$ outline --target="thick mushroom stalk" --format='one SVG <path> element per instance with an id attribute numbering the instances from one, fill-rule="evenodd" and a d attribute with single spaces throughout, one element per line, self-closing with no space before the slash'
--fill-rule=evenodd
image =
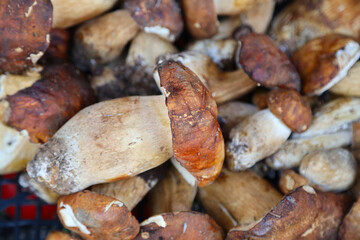
<path id="1" fill-rule="evenodd" d="M 197 76 L 189 69 L 180 63 L 172 61 L 163 61 L 158 67 L 160 82 L 166 98 L 166 103 L 171 124 L 174 156 L 198 181 L 200 186 L 204 186 L 212 182 L 220 173 L 224 159 L 224 141 L 220 127 L 217 118 L 217 107 L 215 102 L 210 93 Z"/>
<path id="2" fill-rule="evenodd" d="M 170 54 L 161 56 L 158 61 L 158 66 L 165 60 L 178 62 L 188 68 L 196 74 L 196 75 L 207 88 L 211 92 L 211 96 L 215 99 L 216 103 L 220 104 L 244 95 L 256 87 L 256 83 L 250 79 L 246 73 L 241 69 L 231 72 L 221 71 L 211 59 L 210 57 L 203 53 L 191 51 L 175 54 Z M 158 68 L 155 68 L 154 73 L 154 79 L 160 86 L 160 82 Z"/>
<path id="3" fill-rule="evenodd" d="M 268 94 L 267 102 L 269 109 L 262 110 L 246 118 L 230 131 L 230 142 L 227 143 L 226 152 L 227 157 L 226 159 L 228 166 L 231 170 L 243 170 L 252 166 L 257 162 L 270 155 L 276 152 L 288 138 L 292 131 L 299 132 L 303 132 L 310 126 L 311 120 L 311 109 L 299 93 L 294 90 L 277 89 L 272 91 Z"/>

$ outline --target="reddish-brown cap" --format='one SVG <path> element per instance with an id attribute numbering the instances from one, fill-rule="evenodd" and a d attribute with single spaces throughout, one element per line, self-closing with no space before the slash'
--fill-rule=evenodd
<path id="1" fill-rule="evenodd" d="M 169 40 L 174 41 L 181 33 L 183 29 L 183 20 L 182 20 L 180 8 L 175 0 L 164 0 L 160 1 L 154 0 L 125 0 L 125 8 L 130 12 L 132 17 L 135 21 L 145 32 L 152 33 L 156 34 Z"/>
<path id="2" fill-rule="evenodd" d="M 42 79 L 37 81 L 33 85 L 18 92 L 13 95 L 7 96 L 6 100 L 9 102 L 9 115 L 7 120 L 7 124 L 20 131 L 25 129 L 28 133 L 31 141 L 37 143 L 44 143 L 70 118 L 83 108 L 95 102 L 95 97 L 92 89 L 86 80 L 85 76 L 69 64 L 57 64 L 46 67 L 41 74 Z"/>
<path id="3" fill-rule="evenodd" d="M 215 221 L 206 214 L 195 212 L 180 212 L 176 213 L 166 213 L 159 215 L 154 216 L 148 219 L 141 223 L 140 233 L 134 240 L 155 239 L 196 239 L 201 240 L 206 239 L 219 240 L 223 239 L 223 232 L 220 226 L 217 225 Z"/>
<path id="4" fill-rule="evenodd" d="M 44 57 L 40 60 L 44 60 L 44 63 L 49 62 L 54 62 L 65 61 L 68 59 L 68 55 L 70 40 L 70 31 L 66 29 L 52 29 L 50 33 L 50 44 L 48 48 L 45 53 Z"/>
<path id="5" fill-rule="evenodd" d="M 264 34 L 259 34 L 247 31 L 239 34 L 235 32 L 234 35 L 239 42 L 239 46 L 236 55 L 236 64 L 244 69 L 245 72 L 256 82 L 266 87 L 277 87 L 293 89 L 300 91 L 300 84 L 301 86 L 300 78 L 294 66 L 289 59 L 276 45 L 270 37 Z"/>
<path id="6" fill-rule="evenodd" d="M 60 198 L 57 205 L 57 213 L 62 224 L 67 228 L 77 233 L 85 239 L 132 239 L 139 233 L 139 223 L 122 202 L 114 198 L 88 191 L 83 191 Z"/>
<path id="7" fill-rule="evenodd" d="M 346 76 L 346 73 L 349 69 L 357 60 L 360 54 L 360 49 L 358 43 L 353 38 L 338 34 L 330 34 L 323 37 L 317 38 L 310 41 L 296 51 L 293 56 L 292 59 L 298 70 L 302 79 L 303 85 L 302 93 L 309 94 L 315 94 L 319 95 L 325 91 Z"/>
<path id="8" fill-rule="evenodd" d="M 182 5 L 184 13 L 185 21 L 187 29 L 192 36 L 199 39 L 209 38 L 215 35 L 218 31 L 219 23 L 217 17 L 214 1 L 212 0 L 199 0 L 195 1 L 191 0 L 182 0 Z"/>
<path id="9" fill-rule="evenodd" d="M 177 62 L 169 60 L 165 60 L 157 66 L 160 78 L 160 83 L 166 97 L 166 103 L 171 124 L 174 155 L 177 160 L 183 166 L 198 180 L 200 187 L 212 182 L 220 173 L 224 159 L 224 140 L 217 118 L 217 108 L 216 103 L 211 94 L 196 75 L 189 69 L 183 65 Z"/>
<path id="10" fill-rule="evenodd" d="M 272 113 L 280 119 L 293 131 L 300 133 L 306 131 L 309 127 L 311 123 L 312 115 L 311 109 L 309 105 L 301 95 L 297 91 L 290 89 L 276 89 L 268 93 L 267 103 L 269 108 Z"/>
<path id="11" fill-rule="evenodd" d="M 343 217 L 349 206 L 349 198 L 344 195 L 339 195 L 327 192 L 320 192 L 307 185 L 298 188 L 286 196 L 255 225 L 247 227 L 238 226 L 229 231 L 226 240 L 245 239 L 266 239 L 273 240 L 280 239 L 284 240 L 305 239 L 336 239 L 339 226 Z"/>
<path id="12" fill-rule="evenodd" d="M 1 18 L 0 25 L 0 72 L 7 71 L 11 73 L 20 73 L 24 71 L 29 67 L 33 66 L 44 53 L 48 47 L 50 42 L 50 32 L 52 24 L 52 16 L 53 8 L 50 0 L 16 0 L 0 0 L 0 14 Z"/>

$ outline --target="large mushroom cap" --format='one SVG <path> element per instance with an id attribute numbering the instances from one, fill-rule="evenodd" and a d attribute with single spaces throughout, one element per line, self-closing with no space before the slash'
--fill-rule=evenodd
<path id="1" fill-rule="evenodd" d="M 248 31 L 244 31 L 244 28 L 238 28 L 235 33 L 235 37 L 239 42 L 239 46 L 236 53 L 236 64 L 240 67 L 242 67 L 252 80 L 266 87 L 279 87 L 300 90 L 300 78 L 294 66 L 289 59 L 276 45 L 271 39 L 270 37 L 264 34 L 259 34 Z"/>
<path id="2" fill-rule="evenodd" d="M 32 0 L 22 0 L 18 1 L 8 0 L 2 0 L 0 3 L 0 14 L 1 18 L 0 25 L 0 72 L 7 71 L 13 73 L 20 73 L 26 70 L 26 68 L 33 66 L 44 53 L 48 47 L 50 42 L 50 33 L 52 21 L 52 15 L 53 9 L 50 0 L 44 0 L 40 1 Z"/>
<path id="3" fill-rule="evenodd" d="M 224 158 L 224 141 L 220 127 L 217 118 L 217 107 L 215 102 L 210 93 L 195 74 L 189 69 L 176 61 L 166 60 L 158 65 L 158 69 L 160 78 L 161 85 L 165 94 L 169 117 L 171 122 L 172 136 L 174 155 L 177 160 L 199 181 L 199 185 L 202 186 L 212 182 L 219 174 L 223 164 Z"/>
<path id="4" fill-rule="evenodd" d="M 303 84 L 303 93 L 311 95 L 315 94 L 319 95 L 330 88 L 336 83 L 346 76 L 347 73 L 351 66 L 356 62 L 360 55 L 360 47 L 357 41 L 353 38 L 338 34 L 330 34 L 323 37 L 313 39 L 297 50 L 293 56 L 293 61 L 299 71 Z"/>
<path id="5" fill-rule="evenodd" d="M 273 114 L 279 118 L 293 131 L 298 132 L 302 132 L 306 131 L 309 127 L 311 123 L 312 115 L 310 106 L 306 102 L 297 91 L 293 90 L 281 89 L 277 89 L 268 93 L 267 103 L 270 110 Z"/>

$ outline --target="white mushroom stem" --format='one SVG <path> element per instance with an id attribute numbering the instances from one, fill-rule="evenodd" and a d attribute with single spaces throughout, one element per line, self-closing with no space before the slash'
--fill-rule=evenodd
<path id="1" fill-rule="evenodd" d="M 306 154 L 318 149 L 328 149 L 341 147 L 346 146 L 350 144 L 352 139 L 352 135 L 350 130 L 345 131 L 341 131 L 334 133 L 330 134 L 326 134 L 315 136 L 308 138 L 293 139 L 286 141 L 276 153 L 266 159 L 266 163 L 271 167 L 275 169 L 286 169 L 294 167 L 299 166 L 302 159 Z"/>
<path id="2" fill-rule="evenodd" d="M 234 99 L 247 93 L 256 87 L 256 83 L 250 79 L 246 73 L 241 69 L 235 71 L 229 72 L 221 71 L 211 59 L 210 57 L 205 54 L 199 52 L 189 51 L 171 55 L 166 55 L 162 56 L 163 58 L 159 59 L 158 62 L 159 63 L 165 59 L 179 62 L 188 68 L 197 75 L 206 87 L 207 87 L 218 104 Z M 159 75 L 156 68 L 154 71 L 154 78 L 159 87 L 160 80 Z"/>
<path id="3" fill-rule="evenodd" d="M 30 177 L 42 182 L 55 191 L 61 194 L 73 193 L 95 184 L 114 181 L 136 175 L 161 164 L 167 160 L 173 155 L 170 122 L 164 96 L 130 97 L 116 99 L 95 104 L 82 110 L 67 122 L 38 153 L 33 161 L 29 162 L 27 169 Z"/>
<path id="4" fill-rule="evenodd" d="M 226 147 L 226 156 L 227 166 L 232 170 L 243 170 L 252 167 L 257 162 L 269 156 L 278 150 L 285 141 L 287 140 L 291 133 L 291 129 L 290 129 L 268 109 L 264 109 L 246 118 L 230 131 L 230 141 Z"/>

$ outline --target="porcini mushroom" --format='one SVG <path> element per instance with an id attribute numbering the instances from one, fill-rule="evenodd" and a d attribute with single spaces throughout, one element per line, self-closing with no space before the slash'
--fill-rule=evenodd
<path id="1" fill-rule="evenodd" d="M 125 7 L 130 13 L 135 22 L 138 24 L 141 29 L 148 33 L 152 33 L 164 38 L 170 41 L 174 41 L 179 36 L 183 29 L 183 23 L 180 11 L 180 8 L 175 0 L 164 0 L 160 1 L 148 0 L 125 0 L 124 3 Z"/>
<path id="2" fill-rule="evenodd" d="M 236 239 L 250 239 L 263 238 L 271 240 L 280 239 L 286 240 L 301 239 L 336 239 L 337 232 L 343 216 L 348 209 L 349 201 L 347 197 L 343 195 L 337 195 L 333 193 L 323 192 L 318 191 L 310 186 L 306 185 L 298 188 L 286 196 L 271 210 L 260 220 L 246 226 L 238 226 L 229 231 L 226 238 L 227 240 Z"/>
<path id="3" fill-rule="evenodd" d="M 350 69 L 347 74 L 341 81 L 337 82 L 334 86 L 329 89 L 330 92 L 340 95 L 351 97 L 360 97 L 360 62 L 356 62 Z"/>
<path id="4" fill-rule="evenodd" d="M 57 205 L 57 213 L 62 224 L 67 228 L 75 232 L 85 239 L 132 239 L 139 233 L 139 224 L 123 203 L 116 199 L 89 191 L 84 191 L 60 198 Z"/>
<path id="5" fill-rule="evenodd" d="M 294 53 L 292 59 L 298 70 L 302 79 L 303 85 L 302 92 L 309 95 L 314 95 L 312 94 L 320 95 L 331 87 L 345 77 L 348 71 L 355 62 L 359 59 L 360 53 L 360 47 L 358 42 L 353 38 L 338 34 L 330 34 L 322 37 L 314 39 L 308 42 Z"/>
<path id="6" fill-rule="evenodd" d="M 357 165 L 356 161 L 352 154 L 348 150 L 340 148 L 325 150 L 318 150 L 308 154 L 301 161 L 299 170 L 300 174 L 309 179 L 311 183 L 316 184 L 321 190 L 326 191 L 331 191 L 338 192 L 348 190 L 354 182 L 356 177 Z"/>
<path id="7" fill-rule="evenodd" d="M 79 238 L 75 237 L 70 234 L 64 232 L 58 231 L 53 231 L 51 232 L 47 235 L 46 240 L 80 240 Z"/>
<path id="8" fill-rule="evenodd" d="M 337 239 L 344 240 L 348 240 L 357 239 L 360 235 L 360 198 L 358 198 L 358 200 L 354 203 L 352 207 L 343 220 L 343 221 L 340 227 L 339 234 L 339 238 Z"/>
<path id="9" fill-rule="evenodd" d="M 299 93 L 294 90 L 279 89 L 271 91 L 268 95 L 268 103 L 269 109 L 262 110 L 246 118 L 233 128 L 230 133 L 230 140 L 226 146 L 226 156 L 227 166 L 232 170 L 243 170 L 249 168 L 259 161 L 277 151 L 288 138 L 292 131 L 299 132 L 303 132 L 310 126 L 311 120 L 311 109 Z"/>
<path id="10" fill-rule="evenodd" d="M 170 158 L 174 153 L 177 158 L 197 179 L 201 186 L 213 181 L 220 172 L 224 158 L 224 144 L 220 128 L 216 119 L 217 111 L 215 102 L 208 91 L 195 74 L 181 64 L 165 60 L 160 67 L 161 81 L 165 88 L 167 100 L 165 105 L 164 96 L 130 97 L 116 99 L 98 103 L 87 108 L 77 114 L 65 124 L 39 152 L 33 161 L 28 164 L 27 169 L 29 175 L 60 194 L 67 194 L 78 191 L 95 184 L 114 181 L 136 175 L 161 164 Z M 170 128 L 169 116 L 172 123 Z M 171 141 L 171 131 L 173 137 Z"/>
<path id="11" fill-rule="evenodd" d="M 155 239 L 196 239 L 203 240 L 208 239 L 219 240 L 223 239 L 223 232 L 221 228 L 217 225 L 215 221 L 206 214 L 195 212 L 178 212 L 174 213 L 166 213 L 159 215 L 153 216 L 144 221 L 140 225 L 140 231 L 139 235 L 134 240 Z"/>
<path id="12" fill-rule="evenodd" d="M 50 43 L 50 33 L 52 21 L 52 11 L 53 9 L 50 0 L 40 1 L 32 0 L 22 1 L 2 0 L 0 4 L 0 14 L 1 18 L 0 25 L 0 34 L 1 38 L 0 45 L 0 73 L 5 72 L 9 72 L 15 74 L 23 73 L 27 68 L 33 67 L 36 63 L 44 54 Z"/>

